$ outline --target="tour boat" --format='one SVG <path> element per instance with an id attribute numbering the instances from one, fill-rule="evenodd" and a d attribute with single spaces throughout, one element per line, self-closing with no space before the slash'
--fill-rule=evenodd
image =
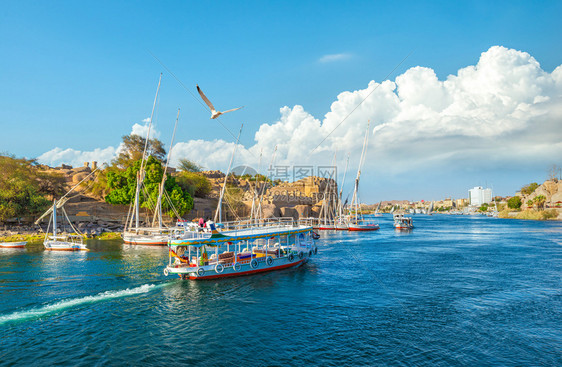
<path id="1" fill-rule="evenodd" d="M 247 275 L 284 269 L 301 265 L 307 262 L 318 251 L 313 239 L 313 230 L 311 224 L 298 224 L 292 219 L 281 218 L 264 220 L 258 225 L 240 222 L 224 223 L 224 230 L 219 233 L 211 222 L 210 227 L 211 232 L 186 231 L 175 237 L 171 236 L 168 244 L 169 248 L 169 262 L 164 271 L 165 276 L 172 274 L 178 275 L 182 279 L 204 280 Z"/>
<path id="2" fill-rule="evenodd" d="M 26 241 L 21 241 L 23 242 L 0 242 L 0 248 L 25 248 L 25 247 L 27 243 Z"/>
<path id="3" fill-rule="evenodd" d="M 394 227 L 399 230 L 409 230 L 414 228 L 413 224 L 412 219 L 411 217 L 406 217 L 402 214 L 400 213 L 396 213 L 398 214 L 394 214 L 393 219 L 394 217 Z"/>

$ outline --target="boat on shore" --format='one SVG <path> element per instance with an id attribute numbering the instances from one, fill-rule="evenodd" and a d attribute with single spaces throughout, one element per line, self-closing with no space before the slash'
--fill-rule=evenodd
<path id="1" fill-rule="evenodd" d="M 20 242 L 0 242 L 0 248 L 25 248 L 27 241 L 22 241 Z"/>
<path id="2" fill-rule="evenodd" d="M 278 270 L 299 266 L 307 262 L 318 251 L 313 239 L 313 229 L 311 223 L 296 222 L 291 218 L 264 219 L 258 226 L 254 223 L 241 221 L 222 223 L 224 229 L 219 233 L 211 222 L 210 227 L 210 232 L 186 231 L 175 237 L 171 236 L 168 244 L 169 252 L 169 261 L 164 271 L 165 276 L 173 274 L 177 275 L 182 279 L 191 279 L 195 280 L 214 279 L 246 275 Z"/>

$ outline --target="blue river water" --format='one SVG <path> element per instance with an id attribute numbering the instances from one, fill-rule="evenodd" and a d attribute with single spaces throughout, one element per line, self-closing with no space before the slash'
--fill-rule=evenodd
<path id="1" fill-rule="evenodd" d="M 128 365 L 261 366 L 337 366 L 362 365 L 447 366 L 451 365 L 552 366 L 562 364 L 562 223 L 509 220 L 481 217 L 434 215 L 414 215 L 415 230 L 408 232 L 395 232 L 389 216 L 378 218 L 382 229 L 374 233 L 321 232 L 318 254 L 302 267 L 265 274 L 213 281 L 186 281 L 164 276 L 162 271 L 168 255 L 165 248 L 127 248 L 116 241 L 88 241 L 88 253 L 67 253 L 45 252 L 39 246 L 21 250 L 0 250 L 0 365 L 21 365 L 124 366 Z"/>

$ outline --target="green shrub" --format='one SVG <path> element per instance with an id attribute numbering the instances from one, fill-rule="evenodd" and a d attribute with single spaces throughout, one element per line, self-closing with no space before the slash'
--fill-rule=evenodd
<path id="1" fill-rule="evenodd" d="M 205 197 L 211 192 L 212 188 L 211 183 L 207 177 L 199 173 L 185 171 L 176 176 L 176 181 L 181 188 L 185 191 L 189 192 L 192 196 L 201 197 Z"/>
<path id="2" fill-rule="evenodd" d="M 0 155 L 0 222 L 10 218 L 33 214 L 38 214 L 43 211 L 50 205 L 50 201 L 45 198 L 42 194 L 47 194 L 52 195 L 57 194 L 61 191 L 59 175 L 49 174 L 42 174 L 37 171 L 34 160 L 20 159 L 10 156 Z"/>
<path id="3" fill-rule="evenodd" d="M 521 207 L 522 203 L 521 198 L 518 196 L 514 196 L 507 201 L 508 207 L 512 209 L 518 209 Z"/>

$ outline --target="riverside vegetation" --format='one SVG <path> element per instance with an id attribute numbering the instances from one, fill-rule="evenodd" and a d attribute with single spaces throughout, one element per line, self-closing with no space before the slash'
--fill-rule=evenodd
<path id="1" fill-rule="evenodd" d="M 0 233 L 0 240 L 9 241 L 26 240 L 30 242 L 40 242 L 43 236 L 36 233 L 36 226 L 21 224 L 30 223 L 51 205 L 53 199 L 61 196 L 69 189 L 73 182 L 61 172 L 28 159 L 18 158 L 8 154 L 0 155 L 0 222 L 4 228 L 4 233 Z M 179 215 L 186 215 L 194 206 L 193 197 L 205 197 L 211 190 L 211 183 L 200 171 L 200 167 L 186 159 L 182 160 L 185 164 L 180 167 L 181 171 L 174 173 L 164 172 L 163 161 L 167 153 L 158 139 L 150 139 L 144 184 L 145 188 L 140 200 L 142 208 L 148 208 L 153 206 L 158 195 L 158 188 L 164 174 L 168 175 L 164 186 L 166 193 Z M 136 187 L 136 179 L 139 169 L 145 142 L 143 137 L 131 134 L 123 137 L 123 149 L 110 165 L 100 168 L 97 174 L 88 181 L 84 182 L 79 189 L 81 193 L 113 205 L 128 205 L 133 201 Z M 171 217 L 174 213 L 168 202 L 163 201 L 163 210 Z M 116 234 L 104 234 L 99 238 L 114 238 Z M 16 224 L 16 231 L 5 231 Z"/>
<path id="2" fill-rule="evenodd" d="M 544 220 L 557 219 L 561 216 L 560 209 L 562 209 L 562 182 L 553 175 L 541 185 L 535 182 L 529 184 L 522 187 L 520 191 L 514 196 L 507 200 L 507 206 L 498 214 L 502 218 L 527 219 L 530 220 Z M 557 168 L 553 168 L 552 171 L 556 172 Z"/>

